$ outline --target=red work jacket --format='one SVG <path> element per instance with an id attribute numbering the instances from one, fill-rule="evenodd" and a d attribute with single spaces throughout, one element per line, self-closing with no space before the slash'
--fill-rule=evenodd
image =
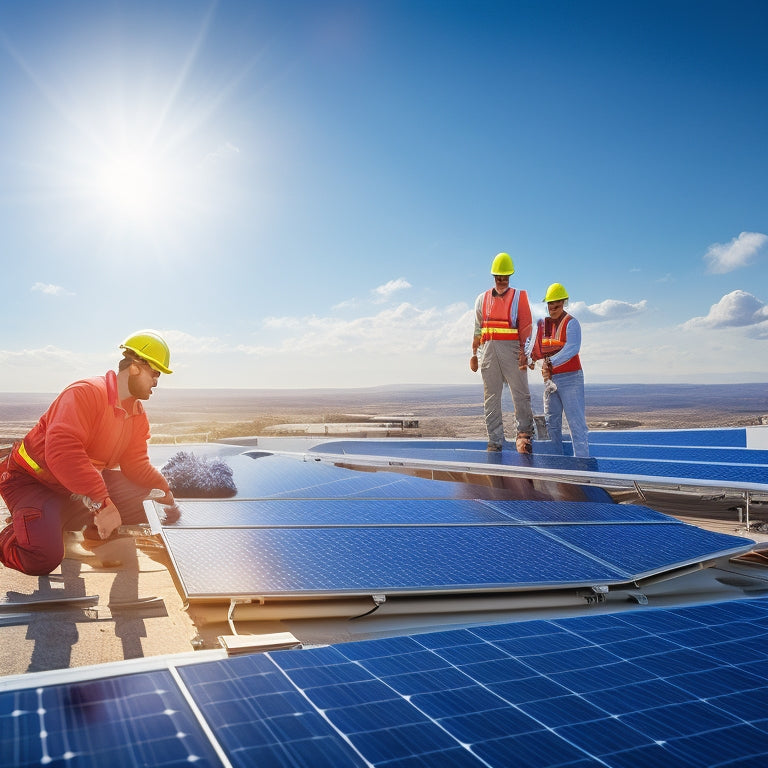
<path id="1" fill-rule="evenodd" d="M 46 485 L 56 490 L 87 496 L 95 501 L 103 501 L 107 496 L 107 489 L 100 471 L 119 467 L 126 477 L 140 486 L 168 491 L 168 483 L 159 471 L 150 464 L 146 445 L 150 436 L 149 423 L 141 401 L 135 400 L 130 413 L 124 409 L 118 397 L 117 377 L 114 371 L 108 371 L 107 375 L 74 382 L 60 394 L 13 452 L 14 463 Z"/>

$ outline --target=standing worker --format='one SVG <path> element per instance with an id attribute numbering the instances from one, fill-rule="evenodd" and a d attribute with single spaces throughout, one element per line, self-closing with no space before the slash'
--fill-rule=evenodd
<path id="1" fill-rule="evenodd" d="M 545 382 L 552 382 L 555 386 L 545 386 L 544 397 L 544 410 L 548 433 L 556 452 L 563 454 L 562 428 L 563 412 L 569 425 L 574 457 L 589 457 L 588 434 L 585 411 L 584 377 L 579 355 L 581 344 L 581 328 L 577 319 L 564 310 L 570 296 L 562 284 L 554 283 L 549 286 L 544 299 L 547 304 L 549 317 L 539 322 L 533 357 L 543 358 L 542 373 Z"/>
<path id="2" fill-rule="evenodd" d="M 514 271 L 513 261 L 508 253 L 499 253 L 492 261 L 491 272 L 495 282 L 495 287 L 479 295 L 475 303 L 475 321 L 470 366 L 475 372 L 478 368 L 477 350 L 481 351 L 480 369 L 484 387 L 484 409 L 489 451 L 501 451 L 504 444 L 504 431 L 502 413 L 502 394 L 504 382 L 509 386 L 514 406 L 516 425 L 516 450 L 521 453 L 531 453 L 534 422 L 527 376 L 528 367 L 525 347 L 532 330 L 531 311 L 526 291 L 509 287 L 509 280 Z"/>
<path id="3" fill-rule="evenodd" d="M 117 373 L 110 370 L 106 375 L 74 382 L 61 393 L 21 442 L 0 463 L 0 492 L 11 514 L 11 523 L 0 532 L 0 561 L 7 567 L 32 575 L 47 575 L 59 565 L 64 557 L 63 530 L 83 530 L 83 548 L 97 555 L 99 549 L 122 525 L 147 522 L 142 503 L 151 489 L 160 489 L 165 495 L 157 501 L 168 506 L 176 505 L 165 477 L 149 462 L 147 446 L 150 436 L 149 423 L 141 401 L 149 399 L 161 373 L 171 374 L 168 344 L 155 331 L 142 330 L 125 339 Z"/>

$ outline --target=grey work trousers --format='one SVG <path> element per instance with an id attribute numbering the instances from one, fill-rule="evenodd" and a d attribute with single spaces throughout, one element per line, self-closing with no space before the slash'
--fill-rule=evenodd
<path id="1" fill-rule="evenodd" d="M 489 340 L 480 347 L 481 358 L 480 367 L 484 388 L 484 412 L 489 444 L 501 446 L 504 442 L 504 432 L 502 412 L 502 396 L 504 381 L 509 385 L 514 407 L 517 433 L 524 432 L 532 436 L 534 432 L 534 422 L 528 380 L 528 368 L 520 370 L 518 363 L 519 343 L 515 341 Z"/>

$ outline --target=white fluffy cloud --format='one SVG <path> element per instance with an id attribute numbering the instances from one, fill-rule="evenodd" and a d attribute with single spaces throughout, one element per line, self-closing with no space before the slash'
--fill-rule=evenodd
<path id="1" fill-rule="evenodd" d="M 643 300 L 636 303 L 632 303 L 611 299 L 607 299 L 600 303 L 588 305 L 583 302 L 576 302 L 569 304 L 568 311 L 579 319 L 583 323 L 599 323 L 628 318 L 643 313 L 647 308 L 647 301 Z"/>
<path id="2" fill-rule="evenodd" d="M 768 306 L 752 294 L 742 290 L 736 290 L 723 296 L 717 303 L 712 305 L 707 315 L 702 317 L 694 317 L 681 326 L 686 330 L 701 328 L 720 328 L 751 327 L 758 336 L 768 338 Z"/>
<path id="3" fill-rule="evenodd" d="M 727 243 L 716 243 L 710 246 L 704 258 L 708 264 L 707 271 L 716 274 L 724 274 L 748 265 L 755 256 L 768 242 L 768 235 L 752 232 L 743 232 Z"/>
<path id="4" fill-rule="evenodd" d="M 51 284 L 47 284 L 40 282 L 35 282 L 31 288 L 32 292 L 40 292 L 47 295 L 62 296 L 75 295 L 61 286 Z"/>
<path id="5" fill-rule="evenodd" d="M 381 300 L 387 300 L 395 293 L 402 290 L 407 289 L 412 287 L 410 283 L 403 278 L 397 278 L 373 289 L 373 293 Z"/>

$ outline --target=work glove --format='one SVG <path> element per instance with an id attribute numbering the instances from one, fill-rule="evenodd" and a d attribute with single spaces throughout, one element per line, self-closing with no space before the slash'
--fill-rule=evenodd
<path id="1" fill-rule="evenodd" d="M 166 506 L 175 506 L 176 502 L 171 491 L 169 490 L 165 492 L 161 497 L 160 494 L 160 490 L 158 489 L 152 491 L 148 497 L 156 501 L 160 504 Z"/>
<path id="2" fill-rule="evenodd" d="M 94 525 L 96 526 L 99 536 L 102 540 L 108 538 L 122 523 L 119 511 L 111 499 L 108 499 L 106 504 L 98 511 L 94 517 Z"/>
<path id="3" fill-rule="evenodd" d="M 161 521 L 161 525 L 169 525 L 178 521 L 181 515 L 181 511 L 171 491 L 167 491 L 164 493 L 159 489 L 155 489 L 149 493 L 149 497 L 158 503 L 163 506 L 164 517 Z"/>

